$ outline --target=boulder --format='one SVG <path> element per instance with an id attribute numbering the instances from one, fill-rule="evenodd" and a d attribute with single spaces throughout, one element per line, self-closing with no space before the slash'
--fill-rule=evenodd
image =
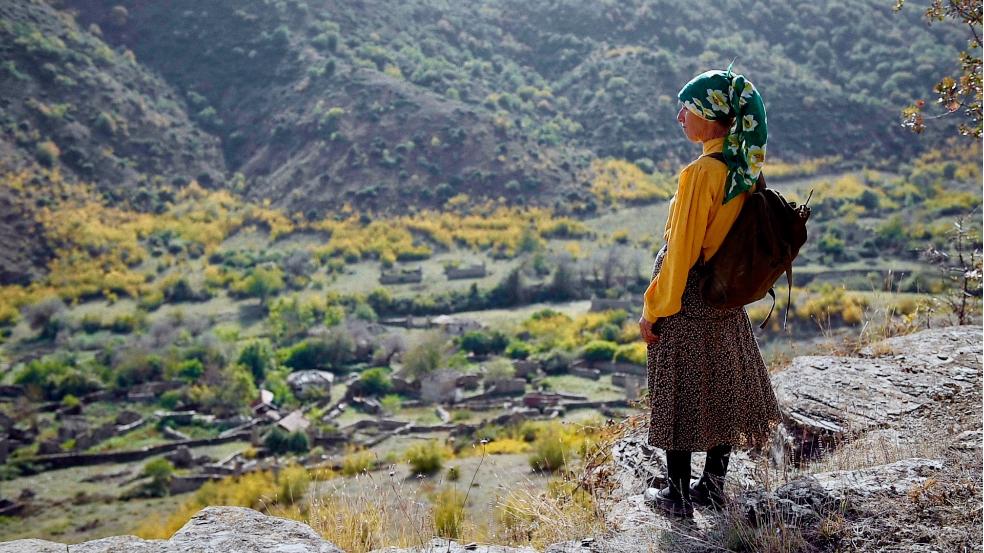
<path id="1" fill-rule="evenodd" d="M 472 543 L 462 544 L 452 540 L 435 538 L 423 546 L 407 548 L 400 548 L 390 547 L 374 550 L 370 553 L 536 553 L 536 550 L 529 547 L 513 547 L 494 545 Z"/>
<path id="2" fill-rule="evenodd" d="M 929 330 L 880 342 L 861 351 L 866 357 L 796 357 L 790 366 L 772 377 L 773 388 L 784 412 L 787 442 L 795 460 L 809 458 L 851 435 L 880 428 L 909 428 L 920 418 L 912 416 L 915 412 L 941 416 L 944 406 L 962 399 L 978 405 L 982 347 L 979 327 L 964 326 Z"/>
<path id="3" fill-rule="evenodd" d="M 138 553 L 195 553 L 209 551 L 226 551 L 240 553 L 343 553 L 335 545 L 322 539 L 312 528 L 302 523 L 286 519 L 264 515 L 252 509 L 236 507 L 208 507 L 199 512 L 168 540 L 145 540 L 132 536 L 119 536 L 70 545 L 41 540 L 22 540 L 0 543 L 0 553 L 112 553 L 124 551 Z"/>
<path id="4" fill-rule="evenodd" d="M 757 522 L 780 519 L 786 523 L 804 527 L 820 524 L 829 513 L 842 513 L 849 509 L 856 511 L 866 510 L 879 511 L 887 499 L 906 497 L 910 490 L 923 483 L 944 467 L 940 460 L 917 458 L 910 458 L 891 463 L 855 470 L 840 470 L 800 477 L 781 486 L 772 493 L 761 490 L 748 493 L 741 498 L 743 509 L 750 520 Z"/>
<path id="5" fill-rule="evenodd" d="M 186 446 L 181 446 L 176 449 L 166 454 L 165 458 L 173 464 L 177 468 L 187 468 L 191 466 L 193 462 L 193 457 L 190 449 Z"/>

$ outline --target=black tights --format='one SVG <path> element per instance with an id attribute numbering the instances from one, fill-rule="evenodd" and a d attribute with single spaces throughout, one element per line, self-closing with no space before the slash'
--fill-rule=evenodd
<path id="1" fill-rule="evenodd" d="M 691 451 L 669 450 L 666 452 L 667 464 L 667 475 L 672 493 L 683 494 L 688 494 L 691 475 Z M 708 450 L 704 470 L 705 475 L 724 477 L 727 472 L 732 447 L 728 444 L 721 444 Z"/>

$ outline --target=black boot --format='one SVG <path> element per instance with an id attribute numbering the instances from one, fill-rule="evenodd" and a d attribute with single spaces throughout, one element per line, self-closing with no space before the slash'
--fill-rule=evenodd
<path id="1" fill-rule="evenodd" d="M 724 488 L 725 478 L 728 468 L 730 458 L 731 448 L 730 444 L 722 444 L 713 448 L 707 452 L 707 456 L 703 473 L 700 479 L 690 490 L 690 495 L 694 504 L 720 509 L 725 503 Z"/>
<path id="2" fill-rule="evenodd" d="M 665 513 L 679 517 L 690 517 L 693 513 L 693 507 L 690 500 L 690 463 L 691 453 L 687 451 L 667 451 L 667 476 L 668 486 L 656 493 L 653 499 L 654 505 Z"/>

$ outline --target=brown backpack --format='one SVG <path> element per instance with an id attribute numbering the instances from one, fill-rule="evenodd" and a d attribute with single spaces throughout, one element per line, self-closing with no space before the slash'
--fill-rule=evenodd
<path id="1" fill-rule="evenodd" d="M 776 299 L 773 287 L 780 275 L 785 272 L 789 291 L 786 309 L 786 318 L 791 305 L 792 263 L 807 238 L 806 224 L 811 212 L 806 202 L 801 206 L 789 202 L 777 191 L 768 188 L 761 173 L 754 190 L 746 199 L 738 216 L 715 255 L 703 263 L 700 287 L 704 301 L 713 307 L 728 308 L 742 306 L 763 299 L 767 293 L 773 300 L 773 306 L 760 328 L 765 327 L 775 307 Z M 724 163 L 724 156 L 720 152 L 706 155 Z"/>

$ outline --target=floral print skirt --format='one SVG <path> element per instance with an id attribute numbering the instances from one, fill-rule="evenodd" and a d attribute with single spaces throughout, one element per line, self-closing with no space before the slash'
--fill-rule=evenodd
<path id="1" fill-rule="evenodd" d="M 753 334 L 748 316 L 743 307 L 720 309 L 705 304 L 699 290 L 699 274 L 696 268 L 690 271 L 682 300 L 682 311 L 657 321 L 658 343 L 648 345 L 648 387 L 651 410 L 649 445 L 668 450 L 705 451 L 722 443 L 738 448 L 760 448 L 767 444 L 781 415 L 764 362 Z M 653 278 L 658 274 L 666 252 L 666 246 L 656 255 Z"/>

